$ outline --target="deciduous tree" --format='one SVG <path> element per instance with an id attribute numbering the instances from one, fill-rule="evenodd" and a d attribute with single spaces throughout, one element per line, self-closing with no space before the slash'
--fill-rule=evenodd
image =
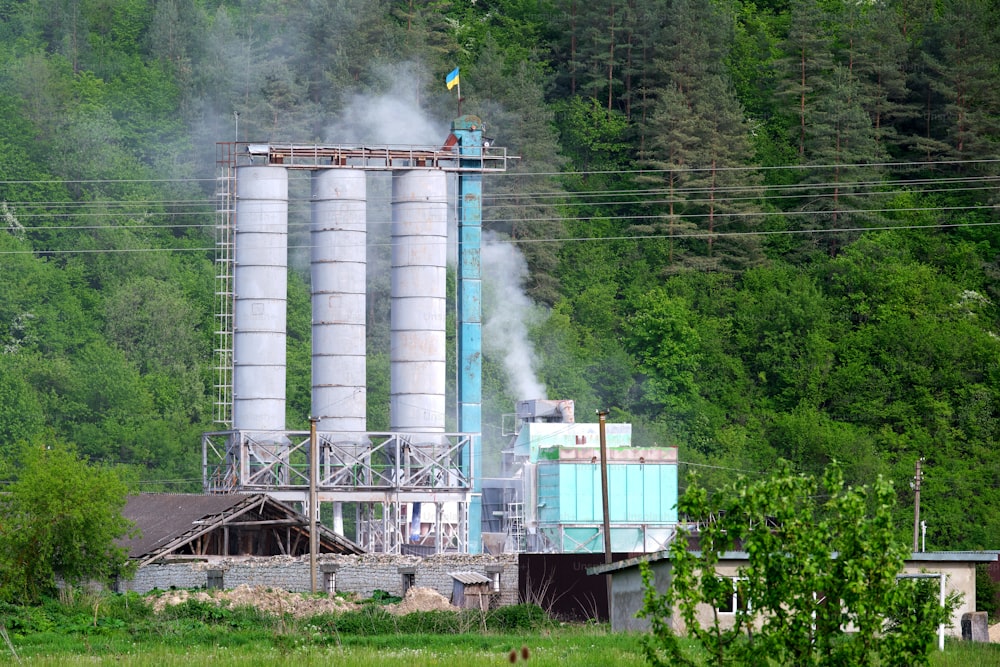
<path id="1" fill-rule="evenodd" d="M 894 496 L 891 485 L 880 478 L 869 487 L 847 487 L 838 466 L 831 466 L 821 478 L 794 474 L 784 461 L 773 476 L 755 482 L 742 478 L 711 496 L 694 480 L 677 504 L 680 514 L 699 524 L 697 552 L 688 533 L 682 530 L 671 547 L 671 585 L 662 595 L 653 588 L 650 568 L 644 566 L 645 603 L 640 615 L 650 618 L 654 629 L 646 648 L 653 664 L 692 664 L 679 646 L 666 617 L 682 619 L 687 632 L 703 646 L 711 664 L 764 664 L 797 665 L 926 664 L 936 625 L 949 619 L 950 609 L 927 600 L 926 589 L 910 581 L 897 581 L 907 550 L 893 527 L 892 513 Z M 734 578 L 720 576 L 716 570 L 723 553 L 736 550 L 746 551 L 748 562 Z M 717 609 L 732 604 L 734 594 L 740 598 L 731 624 L 721 623 Z M 697 618 L 702 604 L 716 610 L 713 621 L 704 625 Z"/>
<path id="2" fill-rule="evenodd" d="M 21 449 L 15 482 L 8 487 L 9 493 L 0 498 L 0 599 L 28 602 L 36 601 L 43 595 L 53 592 L 60 581 L 74 585 L 94 580 L 105 581 L 127 569 L 127 552 L 114 541 L 130 534 L 133 525 L 120 514 L 126 502 L 127 486 L 113 468 L 86 464 L 71 446 L 56 442 L 51 444 L 37 440 Z"/>

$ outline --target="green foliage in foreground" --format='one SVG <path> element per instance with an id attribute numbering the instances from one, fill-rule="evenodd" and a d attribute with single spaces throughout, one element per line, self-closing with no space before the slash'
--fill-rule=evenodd
<path id="1" fill-rule="evenodd" d="M 895 535 L 892 520 L 894 494 L 890 484 L 880 478 L 870 487 L 846 487 L 839 467 L 833 464 L 821 478 L 794 474 L 783 460 L 774 476 L 754 482 L 743 478 L 711 496 L 695 479 L 678 502 L 679 513 L 700 524 L 697 547 L 685 531 L 673 543 L 670 556 L 670 588 L 662 594 L 655 590 L 651 568 L 643 563 L 645 598 L 640 615 L 650 620 L 654 631 L 647 645 L 647 658 L 656 666 L 702 664 L 683 649 L 674 634 L 673 622 L 682 621 L 688 635 L 696 641 L 711 665 L 745 664 L 808 665 L 927 665 L 938 626 L 949 621 L 958 600 L 952 599 L 942 608 L 927 580 L 899 580 L 907 550 Z M 723 553 L 744 550 L 749 562 L 735 573 L 719 573 Z M 732 612 L 720 617 L 719 609 Z"/>
<path id="2" fill-rule="evenodd" d="M 0 643 L 0 663 L 14 662 L 12 648 L 23 663 L 49 666 L 109 664 L 189 667 L 193 664 L 211 664 L 217 667 L 252 665 L 359 665 L 382 667 L 447 665 L 480 666 L 507 664 L 513 650 L 517 663 L 542 667 L 588 666 L 617 667 L 643 663 L 642 635 L 609 632 L 607 626 L 555 624 L 536 605 L 511 606 L 483 616 L 477 612 L 424 612 L 394 618 L 376 605 L 341 614 L 328 614 L 299 619 L 288 615 L 270 615 L 248 607 L 218 607 L 194 600 L 157 612 L 138 594 L 78 593 L 60 600 L 48 599 L 35 606 L 0 605 L 0 626 L 6 628 L 11 644 Z M 966 665 L 1000 666 L 1000 647 L 949 643 L 944 653 L 932 653 L 930 664 L 934 667 Z M 692 654 L 700 655 L 694 643 L 682 638 L 680 643 Z M 521 658 L 522 647 L 528 648 L 529 660 Z"/>
<path id="3" fill-rule="evenodd" d="M 78 593 L 59 600 L 48 599 L 35 606 L 0 605 L 0 627 L 5 628 L 11 644 L 0 643 L 0 663 L 13 662 L 48 666 L 105 664 L 175 666 L 210 664 L 220 667 L 233 665 L 362 665 L 374 667 L 406 665 L 480 666 L 507 664 L 513 651 L 516 663 L 541 667 L 590 666 L 612 667 L 641 664 L 644 660 L 641 634 L 609 633 L 607 626 L 555 624 L 533 605 L 516 605 L 483 616 L 477 612 L 426 612 L 394 617 L 375 605 L 341 614 L 327 614 L 306 618 L 268 614 L 249 607 L 219 607 L 192 600 L 157 613 L 141 596 L 133 593 L 123 595 Z M 933 652 L 929 658 L 931 667 L 1000 666 L 1000 647 L 949 642 L 943 653 Z M 680 639 L 680 644 L 690 655 L 705 657 L 692 640 Z M 529 656 L 526 662 L 521 655 L 525 647 Z"/>
<path id="4" fill-rule="evenodd" d="M 72 585 L 91 580 L 106 581 L 128 569 L 127 552 L 113 542 L 129 533 L 132 524 L 120 515 L 126 501 L 127 487 L 116 471 L 109 467 L 89 465 L 78 456 L 74 448 L 60 443 L 44 444 L 40 441 L 22 447 L 17 460 L 16 477 L 7 494 L 0 496 L 0 600 L 35 602 L 41 595 L 55 592 L 57 578 Z"/>
<path id="5" fill-rule="evenodd" d="M 268 614 L 249 607 L 222 607 L 191 599 L 157 613 L 140 595 L 78 594 L 63 602 L 49 599 L 36 606 L 0 605 L 0 623 L 6 628 L 17 656 L 34 664 L 119 663 L 133 665 L 206 664 L 323 664 L 494 665 L 507 660 L 510 651 L 528 647 L 532 665 L 629 665 L 642 661 L 641 645 L 635 635 L 610 635 L 604 627 L 556 625 L 535 605 L 517 605 L 485 613 L 433 611 L 394 616 L 375 604 L 339 614 L 324 614 L 306 618 Z M 0 662 L 11 656 L 9 647 L 2 646 Z"/>

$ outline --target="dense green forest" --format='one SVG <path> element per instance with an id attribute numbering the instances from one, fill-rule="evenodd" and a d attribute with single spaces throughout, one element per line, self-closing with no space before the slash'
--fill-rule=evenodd
<path id="1" fill-rule="evenodd" d="M 126 466 L 142 490 L 198 490 L 201 432 L 213 429 L 215 317 L 214 254 L 216 141 L 430 143 L 444 139 L 457 104 L 443 77 L 460 66 L 463 112 L 482 116 L 494 141 L 519 157 L 508 173 L 486 178 L 485 226 L 526 261 L 524 302 L 498 291 L 489 303 L 492 313 L 518 311 L 535 357 L 525 356 L 550 398 L 575 398 L 581 420 L 600 407 L 633 424 L 636 445 L 678 445 L 685 475 L 695 469 L 708 484 L 769 470 L 780 456 L 805 473 L 841 460 L 849 482 L 868 483 L 881 473 L 896 482 L 900 534 L 911 531 L 914 463 L 924 457 L 922 504 L 929 548 L 1000 548 L 1000 339 L 1000 235 L 995 207 L 1000 121 L 996 3 L 985 0 L 758 0 L 326 0 L 0 0 L 0 479 L 16 478 L 11 458 L 19 443 L 55 438 L 71 442 L 89 459 Z M 290 289 L 288 426 L 305 427 L 309 409 L 309 271 L 295 259 Z M 369 429 L 387 428 L 387 279 L 373 276 L 370 289 Z M 487 339 L 485 437 L 488 447 L 500 446 L 501 418 L 523 391 L 505 367 L 510 349 Z"/>

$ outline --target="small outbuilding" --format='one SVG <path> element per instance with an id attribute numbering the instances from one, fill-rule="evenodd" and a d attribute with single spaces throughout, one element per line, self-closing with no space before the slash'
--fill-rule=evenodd
<path id="1" fill-rule="evenodd" d="M 487 610 L 491 605 L 491 600 L 494 596 L 492 581 L 488 576 L 475 572 L 456 572 L 450 574 L 454 582 L 453 586 L 452 603 L 455 607 Z"/>

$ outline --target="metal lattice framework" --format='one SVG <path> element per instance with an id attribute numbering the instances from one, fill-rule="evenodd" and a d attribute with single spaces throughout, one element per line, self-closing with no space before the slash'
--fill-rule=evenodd
<path id="1" fill-rule="evenodd" d="M 567 523 L 549 527 L 536 533 L 538 541 L 532 550 L 538 552 L 565 553 L 593 553 L 602 551 L 604 530 L 602 525 L 590 523 Z M 677 524 L 620 523 L 616 521 L 611 533 L 618 536 L 618 540 L 631 539 L 631 545 L 622 551 L 650 553 L 667 549 L 677 535 Z"/>
<path id="2" fill-rule="evenodd" d="M 326 434 L 318 437 L 319 465 L 317 472 L 317 498 L 319 502 L 342 502 L 356 504 L 357 542 L 369 552 L 401 553 L 407 544 L 405 518 L 402 506 L 408 503 L 433 503 L 437 512 L 433 531 L 416 544 L 436 553 L 447 551 L 468 551 L 468 506 L 472 498 L 472 483 L 463 460 L 471 455 L 471 434 L 368 433 L 366 442 L 338 442 Z M 270 433 L 235 431 L 221 431 L 202 434 L 204 486 L 207 493 L 264 492 L 283 501 L 307 503 L 310 480 L 309 459 L 310 433 L 301 431 Z"/>

